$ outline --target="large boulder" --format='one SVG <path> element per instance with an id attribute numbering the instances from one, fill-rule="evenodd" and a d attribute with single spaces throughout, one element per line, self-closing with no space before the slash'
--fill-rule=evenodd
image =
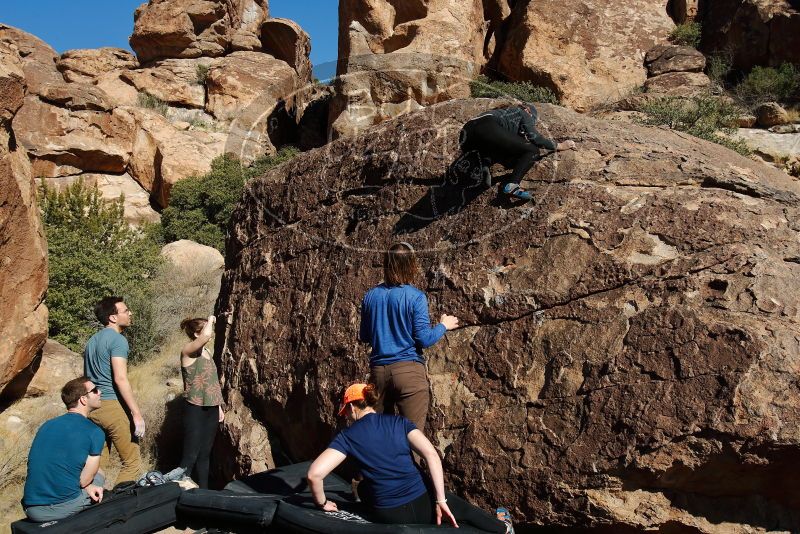
<path id="1" fill-rule="evenodd" d="M 267 0 L 150 0 L 138 8 L 134 15 L 134 29 L 130 39 L 130 44 L 142 65 L 160 59 L 177 58 L 220 57 L 234 50 L 260 50 L 260 27 L 268 15 Z"/>
<path id="2" fill-rule="evenodd" d="M 248 184 L 234 216 L 226 252 L 226 271 L 216 311 L 232 311 L 230 325 L 221 325 L 216 349 L 231 410 L 252 414 L 251 426 L 265 425 L 293 459 L 309 459 L 323 450 L 342 422 L 335 416 L 343 386 L 366 377 L 368 349 L 357 343 L 360 301 L 365 291 L 381 280 L 381 252 L 396 239 L 413 242 L 423 268 L 419 284 L 428 291 L 432 317 L 446 311 L 460 316 L 462 326 L 426 352 L 433 397 L 426 430 L 443 456 L 449 486 L 487 510 L 501 499 L 520 523 L 589 526 L 614 524 L 621 529 L 727 533 L 800 529 L 796 465 L 800 459 L 797 370 L 800 365 L 800 225 L 800 186 L 785 174 L 683 133 L 595 119 L 559 107 L 541 105 L 542 131 L 555 139 L 575 138 L 579 149 L 544 158 L 526 177 L 536 205 L 509 202 L 479 183 L 446 179 L 446 167 L 458 156 L 458 132 L 465 121 L 499 103 L 478 98 L 441 103 L 305 153 Z M 244 466 L 270 460 L 260 446 L 240 440 L 230 464 Z"/>
<path id="3" fill-rule="evenodd" d="M 585 110 L 597 105 L 616 101 L 644 82 L 647 76 L 643 61 L 646 52 L 656 44 L 664 42 L 674 25 L 665 9 L 665 2 L 658 0 L 567 0 L 563 2 L 518 2 L 507 22 L 508 30 L 499 53 L 498 70 L 509 79 L 516 81 L 528 81 L 551 88 L 566 105 L 578 110 Z"/>
<path id="4" fill-rule="evenodd" d="M 391 0 L 348 0 L 339 3 L 339 62 L 337 68 L 336 94 L 331 105 L 330 119 L 333 136 L 350 135 L 385 120 L 437 102 L 469 95 L 469 81 L 478 75 L 483 62 L 484 26 L 483 6 L 480 0 L 442 0 L 398 2 Z"/>
<path id="5" fill-rule="evenodd" d="M 60 57 L 56 65 L 57 69 L 62 73 L 66 81 L 71 82 L 93 83 L 100 76 L 116 69 L 133 69 L 139 66 L 135 56 L 128 51 L 123 49 L 110 47 L 103 47 L 96 49 L 75 49 L 64 52 Z"/>
<path id="6" fill-rule="evenodd" d="M 706 65 L 706 60 L 704 55 L 693 47 L 677 45 L 658 45 L 646 53 L 644 61 L 650 76 L 656 76 L 671 72 L 702 72 Z"/>
<path id="7" fill-rule="evenodd" d="M 41 356 L 28 371 L 33 376 L 26 392 L 26 397 L 37 397 L 47 395 L 57 396 L 61 389 L 68 381 L 83 375 L 83 357 L 55 340 L 48 339 L 44 345 Z"/>
<path id="8" fill-rule="evenodd" d="M 130 158 L 133 132 L 133 124 L 115 109 L 112 113 L 82 109 L 71 109 L 54 105 L 35 95 L 28 95 L 23 106 L 14 118 L 13 126 L 18 141 L 29 153 L 34 166 L 34 172 L 37 177 L 51 177 L 72 175 L 84 172 L 120 173 L 124 172 Z"/>
<path id="9" fill-rule="evenodd" d="M 743 70 L 748 70 L 755 66 L 778 66 L 785 62 L 800 64 L 800 4 L 791 0 L 716 0 L 712 2 L 701 3 L 702 34 L 700 49 L 708 54 L 721 53 L 730 56 L 733 68 Z"/>
<path id="10" fill-rule="evenodd" d="M 24 149 L 14 142 L 11 122 L 14 115 L 23 105 L 26 91 L 24 55 L 20 55 L 17 44 L 5 42 L 0 38 L 0 237 L 0 271 L 2 275 L 0 286 L 0 396 L 5 400 L 18 397 L 24 392 L 30 379 L 29 373 L 24 373 L 34 361 L 47 337 L 47 309 L 43 302 L 47 286 L 47 249 L 36 200 L 36 189 L 29 161 Z M 8 27 L 0 26 L 0 37 L 6 32 Z"/>
<path id="11" fill-rule="evenodd" d="M 263 51 L 278 59 L 283 60 L 295 69 L 301 84 L 310 84 L 312 80 L 312 67 L 309 57 L 311 46 L 310 37 L 296 22 L 282 18 L 270 18 L 261 25 L 261 41 Z"/>
<path id="12" fill-rule="evenodd" d="M 205 86 L 205 73 L 210 66 L 213 60 L 206 58 L 197 59 L 169 59 L 158 62 L 147 68 L 121 71 L 120 78 L 134 87 L 138 93 L 145 93 L 171 105 L 203 109 L 206 103 Z"/>
<path id="13" fill-rule="evenodd" d="M 28 93 L 38 94 L 44 88 L 51 84 L 64 82 L 64 78 L 56 67 L 57 54 L 54 49 L 38 38 L 28 33 L 13 27 L 0 23 L 0 45 L 19 57 L 21 69 L 24 73 Z"/>

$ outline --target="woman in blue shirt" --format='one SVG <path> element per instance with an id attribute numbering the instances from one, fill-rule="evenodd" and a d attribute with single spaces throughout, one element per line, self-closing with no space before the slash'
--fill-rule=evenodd
<path id="1" fill-rule="evenodd" d="M 400 416 L 376 413 L 374 408 L 379 399 L 373 384 L 353 384 L 346 390 L 339 414 L 345 415 L 351 424 L 337 435 L 327 448 L 310 466 L 307 477 L 316 506 L 326 511 L 338 511 L 337 504 L 326 499 L 323 483 L 324 478 L 345 460 L 346 456 L 352 456 L 358 464 L 363 478 L 358 491 L 363 502 L 371 507 L 370 519 L 374 522 L 396 524 L 441 524 L 443 516 L 457 529 L 457 521 L 448 504 L 448 497 L 459 516 L 475 526 L 489 532 L 506 533 L 506 525 L 470 505 L 452 494 L 445 495 L 442 463 L 433 445 L 413 423 Z M 432 489 L 427 486 L 421 472 L 410 455 L 412 450 L 424 458 L 429 470 Z"/>
<path id="2" fill-rule="evenodd" d="M 432 328 L 429 316 L 426 294 L 412 285 L 418 275 L 419 270 L 413 248 L 409 243 L 401 242 L 392 246 L 384 255 L 384 282 L 368 291 L 362 302 L 359 340 L 372 344 L 370 363 L 371 373 L 370 382 L 377 386 L 378 400 L 376 407 L 377 411 L 392 414 L 396 405 L 401 415 L 407 418 L 423 433 L 430 399 L 428 378 L 422 350 L 434 344 L 444 336 L 445 332 L 458 327 L 458 318 L 443 313 L 438 324 Z"/>

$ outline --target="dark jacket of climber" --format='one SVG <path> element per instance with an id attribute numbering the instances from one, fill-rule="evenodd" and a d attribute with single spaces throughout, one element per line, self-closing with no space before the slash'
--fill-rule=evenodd
<path id="1" fill-rule="evenodd" d="M 464 153 L 474 150 L 494 161 L 506 161 L 513 162 L 513 171 L 510 181 L 503 187 L 503 192 L 514 197 L 527 200 L 532 196 L 518 185 L 539 157 L 540 149 L 555 150 L 567 150 L 575 147 L 575 143 L 571 140 L 558 143 L 542 135 L 536 130 L 537 111 L 533 105 L 513 105 L 499 108 L 483 113 L 467 122 L 462 129 L 459 140 L 461 148 Z M 491 175 L 485 172 L 487 185 L 491 185 Z"/>

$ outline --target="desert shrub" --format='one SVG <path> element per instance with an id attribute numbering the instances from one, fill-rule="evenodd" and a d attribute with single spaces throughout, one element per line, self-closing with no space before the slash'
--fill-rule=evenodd
<path id="1" fill-rule="evenodd" d="M 491 98 L 497 98 L 510 97 L 527 102 L 539 102 L 555 104 L 559 104 L 559 99 L 551 89 L 544 87 L 534 85 L 529 82 L 508 82 L 492 80 L 485 76 L 481 76 L 470 82 L 471 97 L 476 98 L 482 97 Z"/>
<path id="2" fill-rule="evenodd" d="M 210 65 L 201 64 L 196 65 L 196 80 L 197 84 L 201 85 L 205 85 L 208 75 L 210 69 Z"/>
<path id="3" fill-rule="evenodd" d="M 699 45 L 701 37 L 701 25 L 697 22 L 687 22 L 678 25 L 674 28 L 669 37 L 670 41 L 675 44 L 696 47 Z"/>
<path id="4" fill-rule="evenodd" d="M 778 68 L 756 66 L 748 74 L 735 88 L 736 95 L 745 105 L 753 106 L 769 101 L 784 102 L 796 94 L 800 85 L 800 73 L 796 67 L 789 63 L 784 63 Z"/>
<path id="5" fill-rule="evenodd" d="M 732 54 L 728 51 L 714 54 L 708 57 L 707 61 L 706 72 L 709 77 L 718 87 L 722 88 L 726 87 L 732 66 Z"/>
<path id="6" fill-rule="evenodd" d="M 749 155 L 750 151 L 743 141 L 730 139 L 729 135 L 736 129 L 730 127 L 742 111 L 725 100 L 709 95 L 703 95 L 691 98 L 671 97 L 664 97 L 648 101 L 641 105 L 638 110 L 643 113 L 645 117 L 638 119 L 641 123 L 649 125 L 663 125 L 727 147 L 743 155 Z"/>
<path id="7" fill-rule="evenodd" d="M 47 239 L 49 267 L 49 287 L 46 300 L 49 310 L 49 335 L 80 354 L 86 341 L 100 326 L 93 315 L 93 307 L 97 300 L 108 295 L 121 295 L 134 313 L 133 325 L 126 333 L 131 345 L 130 359 L 134 362 L 148 356 L 159 341 L 154 329 L 157 322 L 151 311 L 155 295 L 149 282 L 162 265 L 158 233 L 154 227 L 132 229 L 124 220 L 123 197 L 113 201 L 104 200 L 96 187 L 89 187 L 80 180 L 59 192 L 42 183 L 40 191 L 40 206 Z"/>
<path id="8" fill-rule="evenodd" d="M 160 114 L 165 116 L 167 114 L 169 107 L 167 103 L 160 99 L 146 92 L 140 92 L 138 95 L 137 102 L 140 107 L 153 110 Z"/>
<path id="9" fill-rule="evenodd" d="M 162 213 L 162 224 L 164 239 L 168 242 L 184 239 L 188 239 L 222 250 L 224 246 L 224 238 L 233 210 L 241 195 L 245 183 L 250 179 L 264 173 L 269 168 L 289 160 L 297 154 L 298 150 L 293 147 L 284 147 L 275 155 L 261 158 L 248 167 L 242 165 L 238 159 L 229 155 L 220 156 L 214 160 L 210 172 L 202 176 L 188 178 L 177 182 L 171 191 L 170 204 Z"/>

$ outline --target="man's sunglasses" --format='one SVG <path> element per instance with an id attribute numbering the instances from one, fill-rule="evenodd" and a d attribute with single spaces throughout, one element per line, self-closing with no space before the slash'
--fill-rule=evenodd
<path id="1" fill-rule="evenodd" d="M 87 391 L 86 394 L 86 395 L 91 394 L 99 394 L 100 392 L 100 391 L 99 387 L 96 386 L 92 389 Z"/>

